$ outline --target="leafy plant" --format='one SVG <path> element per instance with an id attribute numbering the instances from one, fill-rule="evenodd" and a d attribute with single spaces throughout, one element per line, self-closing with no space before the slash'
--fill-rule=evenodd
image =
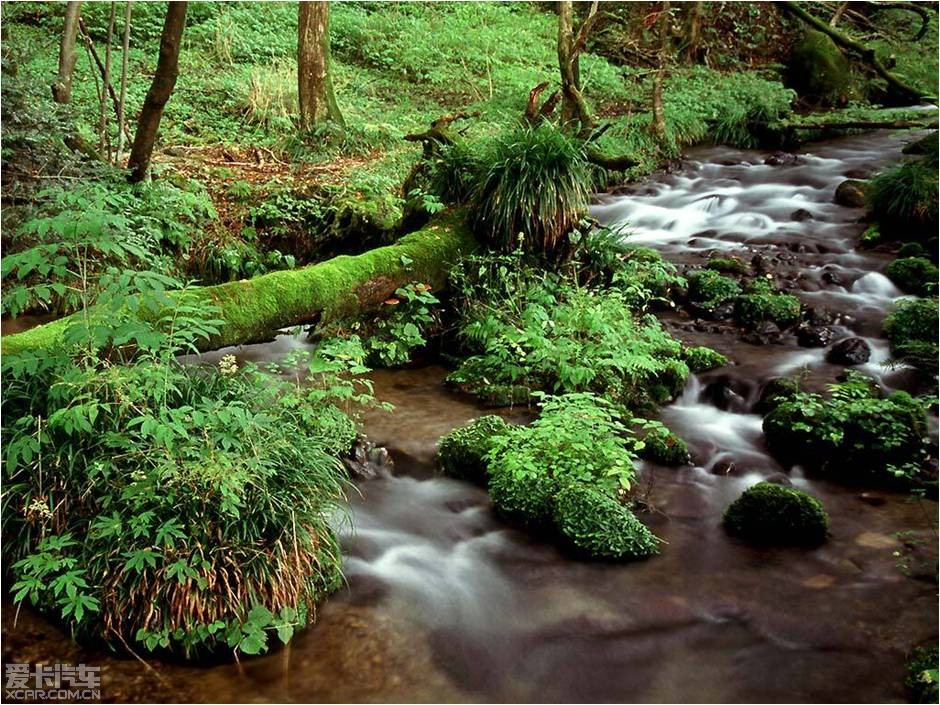
<path id="1" fill-rule="evenodd" d="M 931 372 L 936 370 L 938 354 L 938 302 L 936 298 L 930 299 L 915 299 L 903 301 L 884 320 L 884 331 L 890 342 L 891 353 L 897 361 L 911 365 L 919 369 Z"/>
<path id="2" fill-rule="evenodd" d="M 439 313 L 433 308 L 441 302 L 431 293 L 429 284 L 413 283 L 397 289 L 394 296 L 385 302 L 386 309 L 391 311 L 376 320 L 374 333 L 368 337 L 366 345 L 370 358 L 374 363 L 386 367 L 400 366 L 410 361 L 413 351 L 427 344 L 426 332 L 439 322 Z"/>

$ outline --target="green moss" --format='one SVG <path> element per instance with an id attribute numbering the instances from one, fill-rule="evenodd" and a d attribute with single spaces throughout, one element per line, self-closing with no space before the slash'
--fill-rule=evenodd
<path id="1" fill-rule="evenodd" d="M 907 674 L 905 685 L 912 703 L 936 703 L 940 694 L 938 672 L 938 660 L 938 646 L 933 646 L 915 649 L 906 666 Z"/>
<path id="2" fill-rule="evenodd" d="M 788 69 L 789 84 L 805 99 L 819 106 L 840 106 L 848 102 L 854 95 L 852 70 L 850 63 L 830 37 L 819 31 L 808 30 L 800 41 L 794 45 Z"/>
<path id="3" fill-rule="evenodd" d="M 491 450 L 493 438 L 506 432 L 509 427 L 500 416 L 488 415 L 476 419 L 466 426 L 455 429 L 441 438 L 438 444 L 437 462 L 443 473 L 452 477 L 463 479 L 483 484 L 486 480 L 487 468 L 485 456 Z"/>
<path id="4" fill-rule="evenodd" d="M 766 482 L 761 482 L 747 490 L 729 506 L 723 517 L 723 525 L 729 533 L 755 544 L 813 546 L 824 542 L 828 531 L 829 519 L 821 504 L 810 495 L 797 489 Z"/>
<path id="5" fill-rule="evenodd" d="M 713 310 L 718 306 L 740 294 L 741 288 L 737 281 L 723 276 L 712 270 L 697 270 L 688 275 L 689 293 L 689 298 L 709 310 Z"/>
<path id="6" fill-rule="evenodd" d="M 772 410 L 781 404 L 797 396 L 800 392 L 799 384 L 797 380 L 789 378 L 773 378 L 762 388 L 761 395 L 755 411 L 762 413 L 766 413 Z"/>
<path id="7" fill-rule="evenodd" d="M 665 428 L 661 428 L 652 431 L 645 436 L 644 440 L 645 444 L 640 454 L 644 459 L 657 464 L 667 466 L 676 466 L 687 465 L 691 459 L 687 444 L 678 436 Z"/>
<path id="8" fill-rule="evenodd" d="M 910 300 L 901 302 L 895 311 L 886 317 L 884 324 L 884 332 L 889 340 L 892 354 L 896 359 L 928 371 L 936 370 L 938 354 L 937 342 L 940 331 L 938 324 L 938 302 L 936 298 Z"/>
<path id="9" fill-rule="evenodd" d="M 739 274 L 745 275 L 750 273 L 750 265 L 737 258 L 731 257 L 711 257 L 705 265 L 706 269 L 717 271 L 722 273 Z"/>
<path id="10" fill-rule="evenodd" d="M 633 514 L 630 509 L 613 496 L 584 485 L 575 483 L 567 486 L 557 495 L 554 508 L 554 520 L 559 531 L 576 550 L 595 558 L 610 559 L 635 559 L 651 557 L 659 552 L 658 539 Z"/>
<path id="11" fill-rule="evenodd" d="M 686 348 L 683 353 L 685 361 L 691 372 L 702 372 L 721 367 L 727 364 L 728 360 L 725 356 L 710 348 L 702 346 L 696 347 Z"/>
<path id="12" fill-rule="evenodd" d="M 906 257 L 897 259 L 889 264 L 885 270 L 886 276 L 906 293 L 921 296 L 928 296 L 936 293 L 938 280 L 940 273 L 935 265 L 924 257 Z"/>
<path id="13" fill-rule="evenodd" d="M 321 323 L 339 319 L 379 305 L 395 289 L 419 278 L 437 288 L 445 285 L 449 267 L 458 257 L 475 249 L 477 244 L 464 222 L 464 211 L 455 210 L 441 215 L 419 231 L 406 235 L 393 245 L 378 248 L 356 256 L 340 256 L 327 261 L 296 270 L 274 272 L 254 279 L 189 290 L 186 294 L 193 302 L 206 301 L 220 306 L 223 323 L 220 333 L 202 345 L 205 350 L 262 339 L 278 329 L 319 318 Z M 0 346 L 4 354 L 44 349 L 57 343 L 73 318 L 69 317 L 3 338 Z"/>
<path id="14" fill-rule="evenodd" d="M 766 321 L 772 322 L 783 328 L 795 323 L 800 319 L 801 307 L 799 299 L 792 295 L 776 293 L 770 280 L 758 278 L 754 280 L 748 285 L 746 294 L 737 298 L 735 302 L 735 317 L 738 322 L 751 329 L 755 329 L 762 323 Z"/>
<path id="15" fill-rule="evenodd" d="M 922 257 L 926 254 L 924 248 L 920 243 L 910 242 L 904 244 L 899 250 L 897 254 L 897 258 Z"/>

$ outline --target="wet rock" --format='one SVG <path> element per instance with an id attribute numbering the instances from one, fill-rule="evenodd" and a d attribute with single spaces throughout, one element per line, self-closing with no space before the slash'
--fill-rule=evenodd
<path id="1" fill-rule="evenodd" d="M 821 274 L 821 280 L 828 285 L 845 287 L 844 282 L 840 274 L 836 271 L 827 269 Z"/>
<path id="2" fill-rule="evenodd" d="M 823 306 L 816 306 L 814 307 L 807 307 L 805 310 L 807 322 L 811 325 L 816 326 L 823 326 L 833 324 L 837 318 L 832 311 Z"/>
<path id="3" fill-rule="evenodd" d="M 795 165 L 799 163 L 800 159 L 797 155 L 790 153 L 778 151 L 768 157 L 764 160 L 764 164 L 774 166 L 791 165 Z"/>
<path id="4" fill-rule="evenodd" d="M 826 358 L 829 363 L 848 366 L 863 364 L 869 361 L 871 354 L 871 350 L 869 345 L 864 339 L 856 337 L 851 337 L 843 340 L 832 346 L 829 350 Z"/>
<path id="5" fill-rule="evenodd" d="M 378 476 L 390 474 L 394 464 L 386 448 L 376 445 L 360 435 L 347 457 L 343 461 L 351 476 L 358 479 L 372 479 Z"/>
<path id="6" fill-rule="evenodd" d="M 834 336 L 833 332 L 830 328 L 823 326 L 807 326 L 803 325 L 797 331 L 797 338 L 799 346 L 811 348 L 826 347 L 830 345 Z"/>
<path id="7" fill-rule="evenodd" d="M 865 503 L 875 507 L 884 505 L 888 500 L 882 493 L 870 491 L 866 491 L 858 495 L 858 498 Z"/>
<path id="8" fill-rule="evenodd" d="M 764 481 L 773 484 L 783 486 L 792 486 L 793 483 L 789 477 L 783 473 L 778 472 L 766 478 Z"/>
<path id="9" fill-rule="evenodd" d="M 848 179 L 839 185 L 835 191 L 834 202 L 840 205 L 853 208 L 859 208 L 865 205 L 866 188 L 867 186 L 865 182 L 855 179 Z"/>
<path id="10" fill-rule="evenodd" d="M 754 271 L 759 274 L 765 273 L 771 271 L 771 264 L 764 255 L 759 253 L 754 255 L 751 261 L 751 265 Z"/>
<path id="11" fill-rule="evenodd" d="M 744 335 L 743 339 L 747 342 L 757 345 L 773 344 L 780 342 L 782 335 L 781 330 L 777 324 L 772 321 L 764 321 L 759 323 L 757 328 Z"/>
<path id="12" fill-rule="evenodd" d="M 710 472 L 715 475 L 726 476 L 733 474 L 735 467 L 734 463 L 730 460 L 720 460 L 713 465 Z"/>
<path id="13" fill-rule="evenodd" d="M 791 214 L 790 219 L 797 222 L 802 222 L 813 219 L 813 216 L 811 212 L 805 209 L 798 209 Z"/>
<path id="14" fill-rule="evenodd" d="M 754 409 L 757 413 L 765 414 L 778 406 L 782 403 L 796 396 L 799 392 L 799 385 L 796 380 L 788 378 L 775 378 L 768 381 L 764 386 L 761 391 L 760 397 Z"/>
<path id="15" fill-rule="evenodd" d="M 866 180 L 870 178 L 872 174 L 872 170 L 869 168 L 858 168 L 854 169 L 848 170 L 843 174 L 847 179 Z"/>

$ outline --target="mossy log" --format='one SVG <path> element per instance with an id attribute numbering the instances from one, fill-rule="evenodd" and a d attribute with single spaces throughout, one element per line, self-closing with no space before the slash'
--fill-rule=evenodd
<path id="1" fill-rule="evenodd" d="M 299 269 L 274 272 L 252 279 L 193 289 L 186 294 L 219 307 L 222 323 L 219 334 L 201 342 L 200 349 L 205 350 L 268 339 L 277 329 L 308 323 L 330 321 L 377 308 L 398 288 L 410 282 L 421 281 L 437 289 L 445 286 L 449 268 L 461 255 L 474 251 L 478 244 L 465 223 L 465 211 L 453 210 L 437 217 L 420 230 L 406 235 L 394 244 L 374 249 L 357 256 L 341 256 Z M 79 313 L 1 339 L 0 353 L 7 354 L 48 349 L 55 344 Z"/>

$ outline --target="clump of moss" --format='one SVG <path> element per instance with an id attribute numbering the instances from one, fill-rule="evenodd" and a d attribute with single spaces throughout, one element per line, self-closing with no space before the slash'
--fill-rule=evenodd
<path id="1" fill-rule="evenodd" d="M 777 405 L 764 419 L 763 428 L 767 444 L 772 453 L 786 462 L 804 464 L 827 474 L 854 480 L 868 478 L 891 484 L 900 483 L 908 486 L 921 482 L 926 451 L 925 440 L 927 432 L 926 402 L 901 391 L 882 397 L 869 379 L 857 373 L 851 373 L 845 382 L 830 385 L 828 397 L 816 394 L 800 393 Z"/>
<path id="2" fill-rule="evenodd" d="M 491 450 L 493 438 L 508 432 L 508 425 L 500 416 L 488 415 L 476 419 L 468 425 L 453 430 L 441 438 L 438 444 L 437 462 L 442 472 L 452 477 L 482 483 L 486 480 L 487 470 L 486 455 Z"/>
<path id="3" fill-rule="evenodd" d="M 768 320 L 783 328 L 792 325 L 799 320 L 801 312 L 800 300 L 793 295 L 776 293 L 770 281 L 765 279 L 754 279 L 747 288 L 747 293 L 737 298 L 735 302 L 735 317 L 738 322 L 748 328 L 755 329 Z"/>
<path id="4" fill-rule="evenodd" d="M 931 371 L 936 369 L 938 354 L 937 342 L 940 331 L 938 324 L 938 302 L 936 298 L 910 300 L 901 302 L 895 311 L 885 318 L 884 331 L 890 342 L 891 353 L 896 360 L 909 364 L 919 369 Z"/>
<path id="5" fill-rule="evenodd" d="M 689 298 L 707 310 L 712 311 L 720 305 L 739 295 L 741 291 L 740 285 L 734 280 L 723 276 L 712 269 L 692 271 L 688 276 Z"/>
<path id="6" fill-rule="evenodd" d="M 708 347 L 701 346 L 697 347 L 692 347 L 684 349 L 684 359 L 691 372 L 702 372 L 724 366 L 728 363 L 728 359 L 720 353 Z"/>
<path id="7" fill-rule="evenodd" d="M 863 231 L 859 237 L 859 244 L 863 246 L 873 246 L 881 241 L 882 236 L 878 225 L 870 225 Z"/>
<path id="8" fill-rule="evenodd" d="M 706 269 L 716 271 L 721 273 L 738 274 L 746 275 L 750 273 L 750 266 L 740 259 L 733 257 L 711 257 L 705 265 Z"/>
<path id="9" fill-rule="evenodd" d="M 778 545 L 815 546 L 825 541 L 829 525 L 829 519 L 821 504 L 815 498 L 800 490 L 767 482 L 760 482 L 747 490 L 729 506 L 723 516 L 723 524 L 728 533 L 755 544 Z"/>
<path id="10" fill-rule="evenodd" d="M 851 65 L 831 38 L 819 31 L 808 30 L 800 41 L 794 46 L 787 72 L 789 85 L 793 88 L 805 99 L 819 106 L 842 106 L 854 95 L 853 79 Z"/>
<path id="11" fill-rule="evenodd" d="M 899 250 L 897 254 L 897 258 L 920 257 L 924 256 L 925 252 L 924 248 L 920 243 L 912 242 L 904 244 Z"/>
<path id="12" fill-rule="evenodd" d="M 765 413 L 772 410 L 781 404 L 796 397 L 800 392 L 799 384 L 796 380 L 789 378 L 775 378 L 768 381 L 761 391 L 761 395 L 755 410 L 761 413 Z"/>
<path id="13" fill-rule="evenodd" d="M 664 427 L 660 427 L 649 432 L 644 439 L 645 444 L 640 453 L 641 457 L 657 464 L 667 466 L 679 466 L 688 464 L 690 460 L 690 454 L 687 444 L 677 435 Z"/>
<path id="14" fill-rule="evenodd" d="M 905 680 L 905 686 L 910 697 L 910 702 L 917 703 L 936 703 L 940 694 L 938 671 L 938 660 L 938 646 L 916 648 L 907 664 L 907 676 Z"/>
<path id="15" fill-rule="evenodd" d="M 629 508 L 614 497 L 583 484 L 574 483 L 565 487 L 556 497 L 554 508 L 554 521 L 559 532 L 576 550 L 596 558 L 609 559 L 633 559 L 651 557 L 659 552 L 658 541 L 654 534 L 636 518 Z"/>
<path id="16" fill-rule="evenodd" d="M 906 293 L 921 296 L 928 296 L 936 293 L 938 278 L 940 272 L 936 266 L 926 258 L 917 256 L 900 258 L 890 263 L 885 270 L 886 276 Z"/>

